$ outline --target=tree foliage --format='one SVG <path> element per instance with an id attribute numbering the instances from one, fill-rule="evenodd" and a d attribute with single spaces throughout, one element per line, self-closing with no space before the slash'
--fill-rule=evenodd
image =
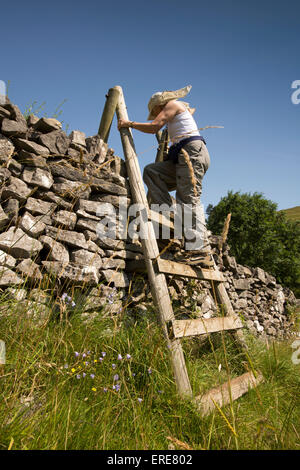
<path id="1" fill-rule="evenodd" d="M 280 283 L 294 290 L 296 294 L 300 295 L 300 224 L 287 219 L 285 214 L 277 211 L 277 204 L 264 198 L 260 192 L 252 194 L 228 191 L 227 196 L 223 197 L 216 206 L 209 205 L 207 209 L 208 220 L 207 227 L 215 234 L 221 234 L 224 222 L 228 213 L 232 213 L 228 237 L 228 242 L 231 248 L 231 252 L 240 264 L 254 267 L 258 266 L 275 276 Z"/>

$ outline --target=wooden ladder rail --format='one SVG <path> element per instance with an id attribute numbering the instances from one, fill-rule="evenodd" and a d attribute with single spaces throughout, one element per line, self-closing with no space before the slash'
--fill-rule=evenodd
<path id="1" fill-rule="evenodd" d="M 142 246 L 152 294 L 155 303 L 158 309 L 164 335 L 170 350 L 171 360 L 176 384 L 180 395 L 185 396 L 192 396 L 192 391 L 186 367 L 182 346 L 179 339 L 170 340 L 167 328 L 167 322 L 175 320 L 175 318 L 165 276 L 154 269 L 154 260 L 159 257 L 159 251 L 152 223 L 148 218 L 149 210 L 146 194 L 131 132 L 129 128 L 122 128 L 120 131 L 122 143 L 133 201 L 141 206 L 140 216 L 141 224 L 141 231 L 146 234 L 145 239 L 141 239 Z M 121 87 L 115 87 L 119 92 L 119 100 L 116 109 L 118 119 L 128 120 L 128 115 L 125 103 L 123 92 Z"/>
<path id="2" fill-rule="evenodd" d="M 152 223 L 153 217 L 149 208 L 139 165 L 132 136 L 130 129 L 123 128 L 120 132 L 132 196 L 135 203 L 140 204 L 140 216 L 141 232 L 146 235 L 141 241 L 153 299 L 158 309 L 163 331 L 170 353 L 174 376 L 178 391 L 181 396 L 192 398 L 192 391 L 186 367 L 182 346 L 180 342 L 181 337 L 198 335 L 216 332 L 228 331 L 233 334 L 242 348 L 247 350 L 241 329 L 243 325 L 239 317 L 235 314 L 223 283 L 224 279 L 214 261 L 214 270 L 203 269 L 161 259 Z M 191 320 L 175 320 L 174 314 L 165 275 L 165 273 L 175 272 L 184 278 L 188 272 L 190 277 L 195 277 L 213 282 L 218 300 L 225 308 L 225 316 L 216 318 Z M 223 406 L 245 394 L 249 389 L 257 386 L 263 379 L 262 374 L 252 371 L 230 380 L 219 386 L 214 388 L 202 395 L 193 397 L 193 402 L 203 416 L 211 412 L 216 405 Z M 112 89 L 119 93 L 118 102 L 116 106 L 117 117 L 128 121 L 128 117 L 122 87 L 117 86 Z M 110 115 L 109 120 L 111 125 L 112 118 Z"/>

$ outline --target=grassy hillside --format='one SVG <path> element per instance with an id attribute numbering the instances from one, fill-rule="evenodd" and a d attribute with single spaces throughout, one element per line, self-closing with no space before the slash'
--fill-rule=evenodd
<path id="1" fill-rule="evenodd" d="M 5 341 L 7 348 L 7 362 L 0 378 L 0 449 L 166 449 L 170 448 L 183 449 L 300 449 L 300 365 L 293 364 L 291 343 L 265 344 L 247 335 L 250 352 L 247 366 L 263 372 L 265 382 L 222 410 L 218 409 L 206 418 L 201 418 L 190 402 L 180 399 L 176 393 L 167 350 L 154 310 L 150 309 L 143 317 L 125 312 L 117 316 L 99 316 L 88 323 L 82 323 L 80 308 L 76 306 L 69 317 L 65 309 L 60 318 L 44 318 L 43 323 L 37 326 L 37 319 L 18 303 L 0 298 L 0 338 Z M 229 334 L 215 337 L 213 342 L 200 345 L 198 339 L 186 341 L 184 347 L 193 389 L 196 394 L 202 393 L 214 386 L 242 373 L 241 363 L 246 358 L 237 353 Z"/>
<path id="2" fill-rule="evenodd" d="M 290 219 L 294 221 L 299 221 L 300 223 L 300 206 L 298 206 L 288 209 L 286 209 L 279 212 L 284 212 L 287 216 Z"/>

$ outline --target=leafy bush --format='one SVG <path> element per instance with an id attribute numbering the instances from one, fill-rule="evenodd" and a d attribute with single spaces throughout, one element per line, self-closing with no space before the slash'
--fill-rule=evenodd
<path id="1" fill-rule="evenodd" d="M 277 212 L 277 204 L 264 198 L 260 192 L 252 194 L 228 191 L 227 196 L 223 197 L 216 206 L 209 205 L 207 209 L 208 219 L 207 227 L 215 234 L 221 234 L 226 215 L 231 212 L 231 219 L 228 240 L 232 253 L 240 264 L 247 265 L 253 267 L 259 266 L 277 278 L 278 282 L 294 290 L 296 295 L 300 295 L 300 225 L 296 222 L 289 220 L 283 212 Z"/>

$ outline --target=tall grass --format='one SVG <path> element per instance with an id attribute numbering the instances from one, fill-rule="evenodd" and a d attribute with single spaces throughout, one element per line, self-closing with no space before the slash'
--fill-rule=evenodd
<path id="1" fill-rule="evenodd" d="M 154 309 L 150 308 L 142 318 L 129 308 L 117 316 L 108 315 L 103 309 L 95 319 L 85 323 L 81 319 L 82 306 L 63 309 L 63 315 L 53 315 L 53 308 L 39 318 L 40 311 L 34 315 L 21 304 L 5 297 L 0 302 L 1 310 L 0 338 L 5 341 L 7 349 L 7 363 L 0 379 L 1 394 L 0 413 L 0 449 L 168 449 L 170 445 L 176 448 L 209 449 L 300 449 L 300 425 L 299 366 L 291 361 L 292 348 L 286 343 L 263 343 L 247 335 L 252 365 L 261 371 L 265 379 L 264 383 L 227 407 L 202 418 L 190 401 L 179 398 L 176 392 L 167 349 Z M 243 372 L 241 362 L 246 359 L 238 354 L 229 335 L 215 335 L 213 342 L 185 341 L 184 347 L 193 389 L 196 394 L 202 393 L 211 387 Z"/>

